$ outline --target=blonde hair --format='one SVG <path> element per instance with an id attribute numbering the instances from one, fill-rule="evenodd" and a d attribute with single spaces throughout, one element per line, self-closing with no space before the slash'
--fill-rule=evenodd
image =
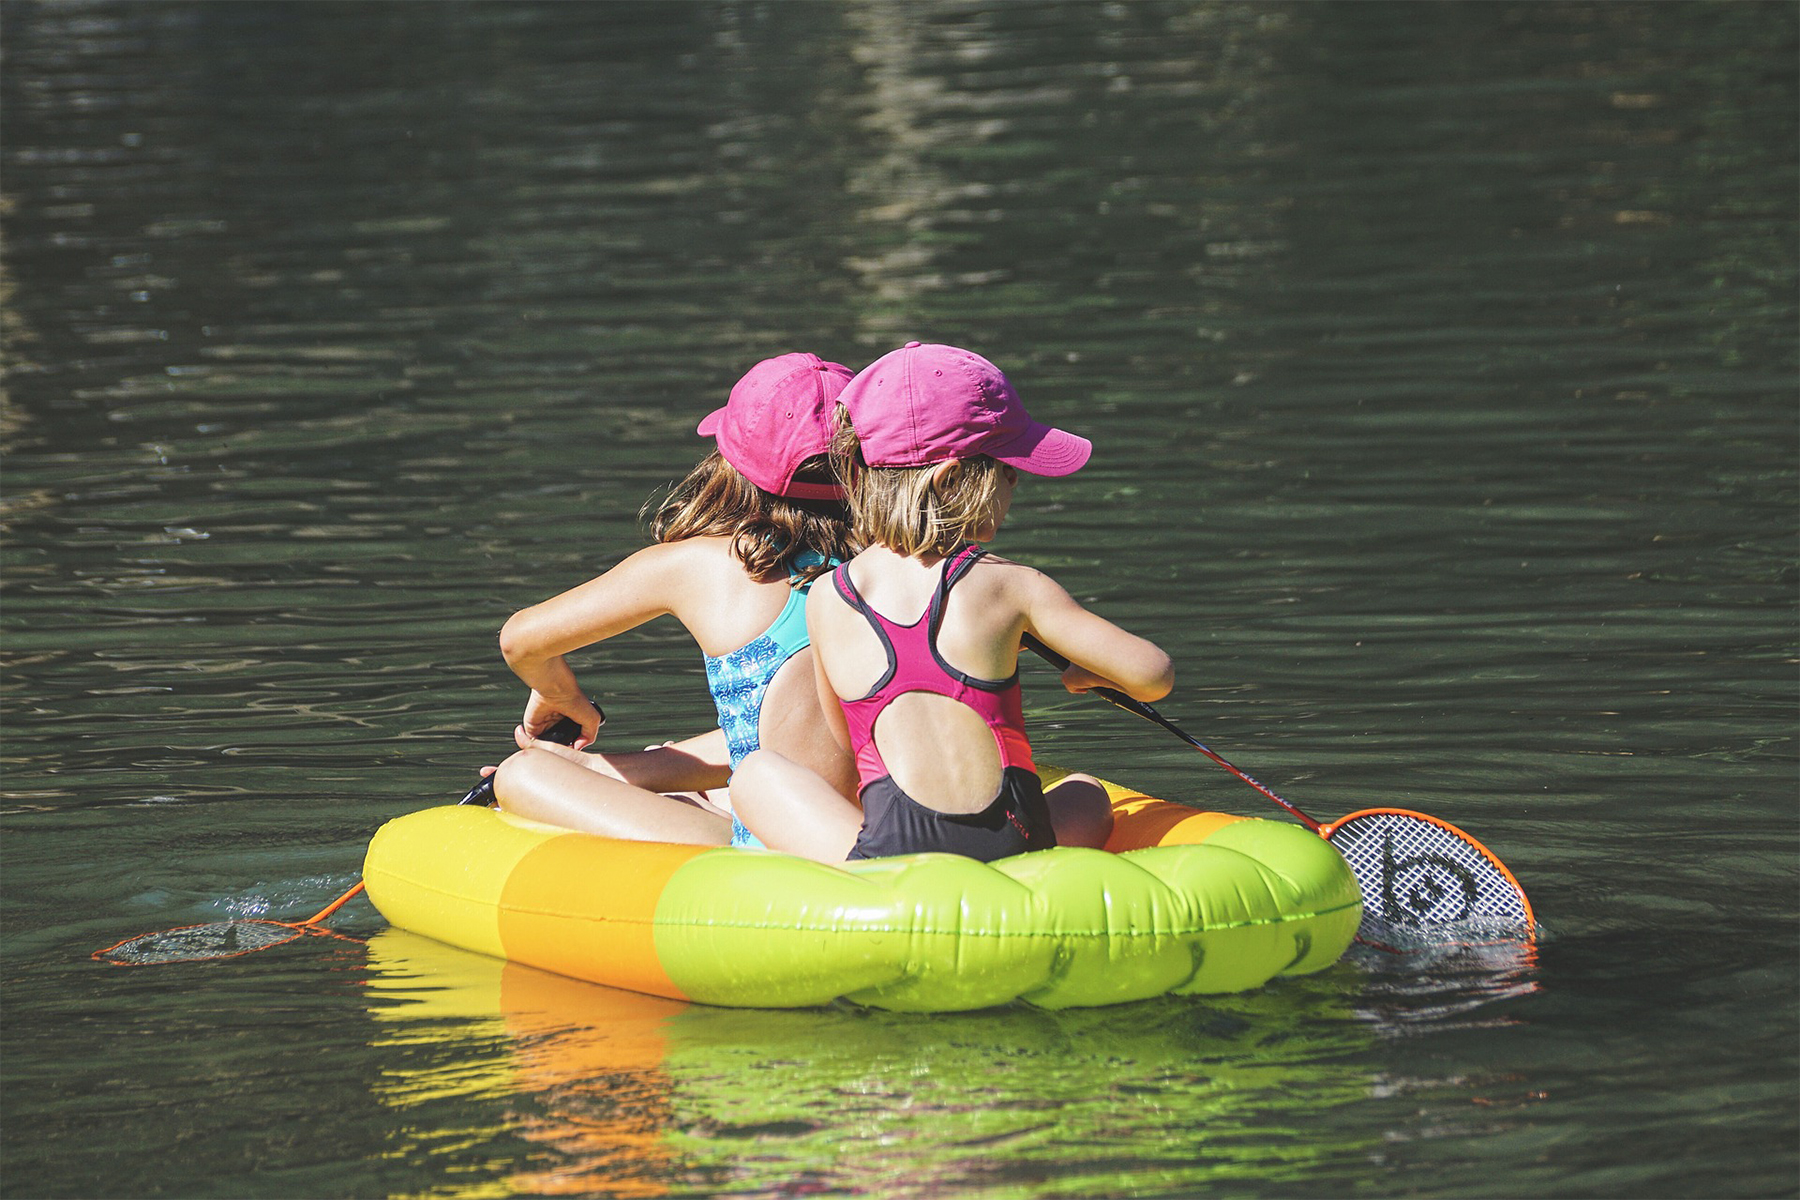
<path id="1" fill-rule="evenodd" d="M 843 501 L 799 499 L 772 494 L 751 483 L 714 449 L 665 495 L 650 520 L 651 535 L 659 542 L 672 542 L 700 536 L 729 536 L 732 551 L 752 578 L 762 583 L 796 574 L 807 582 L 827 570 L 830 562 L 850 558 L 850 514 Z M 815 456 L 806 460 L 795 473 L 795 481 L 835 483 L 827 457 Z M 794 561 L 809 550 L 829 561 L 798 570 Z"/>
<path id="2" fill-rule="evenodd" d="M 983 536 L 991 537 L 999 493 L 1001 464 L 985 454 L 950 460 L 950 468 L 939 475 L 940 464 L 912 467 L 868 467 L 862 457 L 860 442 L 841 406 L 831 450 L 831 461 L 847 491 L 852 519 L 852 541 L 858 549 L 878 544 L 911 558 L 930 553 L 946 555 Z"/>

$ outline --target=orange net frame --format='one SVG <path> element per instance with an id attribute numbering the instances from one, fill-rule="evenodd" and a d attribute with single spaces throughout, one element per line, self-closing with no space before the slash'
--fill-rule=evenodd
<path id="1" fill-rule="evenodd" d="M 140 934 L 94 952 L 90 958 L 114 965 L 159 965 L 235 957 L 272 948 L 309 936 L 321 936 L 360 943 L 360 939 L 333 932 L 318 925 L 364 889 L 362 881 L 318 913 L 302 922 L 283 922 L 260 918 L 251 918 L 205 923 Z"/>

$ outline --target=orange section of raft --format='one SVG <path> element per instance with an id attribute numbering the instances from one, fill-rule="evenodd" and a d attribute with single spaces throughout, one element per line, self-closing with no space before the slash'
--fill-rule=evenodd
<path id="1" fill-rule="evenodd" d="M 686 999 L 665 970 L 657 954 L 653 917 L 670 878 L 690 860 L 715 848 L 572 837 L 549 840 L 527 854 L 508 877 L 499 907 L 499 932 L 509 957 L 579 979 L 607 978 L 619 987 L 658 996 Z"/>

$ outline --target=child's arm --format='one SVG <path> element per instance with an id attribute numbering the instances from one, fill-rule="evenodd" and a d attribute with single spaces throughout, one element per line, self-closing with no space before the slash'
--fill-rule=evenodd
<path id="1" fill-rule="evenodd" d="M 723 729 L 716 729 L 676 742 L 666 742 L 658 746 L 648 747 L 620 772 L 620 777 L 643 789 L 658 792 L 670 792 L 694 789 L 708 790 L 727 786 L 731 773 L 729 749 Z"/>
<path id="2" fill-rule="evenodd" d="M 576 749 L 593 743 L 601 718 L 584 694 L 563 655 L 615 635 L 671 611 L 671 597 L 681 575 L 672 562 L 675 543 L 655 545 L 636 552 L 603 575 L 516 614 L 507 621 L 500 634 L 500 648 L 509 666 L 532 690 L 520 725 L 529 736 L 539 733 L 564 714 L 583 725 Z"/>
<path id="3" fill-rule="evenodd" d="M 1032 634 L 1071 661 L 1063 676 L 1064 687 L 1075 693 L 1101 686 L 1112 687 L 1140 701 L 1155 701 L 1167 695 L 1173 687 L 1174 673 L 1170 657 L 1152 642 L 1132 634 L 1080 606 L 1054 579 L 1032 571 L 1026 597 L 1024 632 Z"/>

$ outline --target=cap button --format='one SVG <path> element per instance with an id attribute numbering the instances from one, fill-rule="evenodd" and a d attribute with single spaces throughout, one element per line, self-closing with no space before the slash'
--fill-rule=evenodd
<path id="1" fill-rule="evenodd" d="M 923 344 L 917 341 L 909 341 L 903 348 L 909 349 L 918 348 Z"/>

